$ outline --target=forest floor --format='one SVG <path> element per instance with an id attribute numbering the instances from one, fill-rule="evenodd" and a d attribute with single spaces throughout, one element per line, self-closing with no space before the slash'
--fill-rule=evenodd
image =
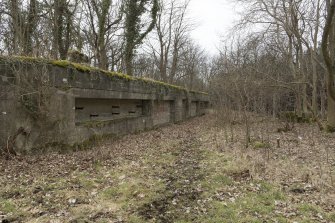
<path id="1" fill-rule="evenodd" d="M 19 156 L 11 160 L 0 160 L 0 222 L 131 222 L 135 223 L 148 222 L 202 222 L 298 222 L 335 222 L 335 134 L 320 133 L 314 124 L 296 124 L 292 131 L 284 133 L 276 131 L 284 125 L 280 121 L 261 117 L 253 117 L 250 147 L 245 149 L 245 128 L 242 122 L 235 121 L 233 125 L 224 125 L 212 114 L 193 119 L 180 124 L 167 126 L 159 129 L 126 136 L 116 139 L 107 139 L 96 143 L 95 147 L 85 151 L 25 156 Z"/>

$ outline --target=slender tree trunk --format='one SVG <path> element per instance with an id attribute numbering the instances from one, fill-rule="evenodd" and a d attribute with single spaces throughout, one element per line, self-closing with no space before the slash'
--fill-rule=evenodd
<path id="1" fill-rule="evenodd" d="M 274 119 L 277 115 L 277 96 L 274 92 L 272 99 L 272 113 Z"/>
<path id="2" fill-rule="evenodd" d="M 23 49 L 24 55 L 32 55 L 33 51 L 32 40 L 33 33 L 34 33 L 37 21 L 37 4 L 36 0 L 30 0 L 29 7 L 29 11 L 27 21 L 25 25 L 24 39 L 23 44 Z"/>
<path id="3" fill-rule="evenodd" d="M 18 2 L 17 0 L 11 0 L 10 3 L 10 8 L 12 21 L 13 45 L 13 54 L 19 54 L 21 42 L 21 27 L 22 29 L 21 23 L 21 19 L 20 15 L 21 13 L 19 9 Z"/>
<path id="4" fill-rule="evenodd" d="M 327 122 L 329 130 L 334 131 L 335 131 L 335 101 L 332 97 L 328 97 L 328 101 L 327 118 Z"/>
<path id="5" fill-rule="evenodd" d="M 310 61 L 311 59 L 312 69 L 312 84 L 313 88 L 312 95 L 312 109 L 314 114 L 317 115 L 319 110 L 318 107 L 318 81 L 317 64 L 316 60 L 318 47 L 318 40 L 320 21 L 320 10 L 321 12 L 320 5 L 320 1 L 322 0 L 317 0 L 317 10 L 314 35 L 313 40 L 313 49 L 309 50 L 311 51 L 310 57 L 311 55 Z"/>
<path id="6" fill-rule="evenodd" d="M 321 83 L 320 96 L 320 101 L 321 113 L 321 117 L 324 118 L 326 117 L 326 112 L 327 110 L 326 105 L 327 107 L 326 102 L 327 95 L 325 90 L 326 88 L 325 81 L 323 80 L 322 79 Z"/>
<path id="7" fill-rule="evenodd" d="M 125 58 L 125 64 L 126 74 L 132 76 L 133 76 L 133 61 L 134 55 L 133 50 L 130 46 L 126 47 Z"/>
<path id="8" fill-rule="evenodd" d="M 172 60 L 171 70 L 169 78 L 169 82 L 172 83 L 173 83 L 176 75 L 178 63 L 178 51 L 177 46 L 176 44 L 178 43 L 175 43 L 173 51 L 173 55 Z"/>
<path id="9" fill-rule="evenodd" d="M 303 111 L 303 115 L 304 114 L 308 113 L 308 109 L 307 102 L 308 104 L 307 93 L 307 88 L 306 84 L 303 84 L 302 90 L 303 100 L 302 107 Z"/>
<path id="10" fill-rule="evenodd" d="M 315 54 L 314 49 L 312 53 L 311 51 L 311 58 L 310 58 L 312 66 L 312 80 L 313 78 L 312 84 L 313 88 L 312 93 L 312 109 L 314 114 L 317 115 L 318 113 L 318 103 L 317 99 L 318 95 L 318 90 L 317 86 L 318 82 L 317 81 L 318 77 L 317 72 L 315 59 L 314 59 L 316 55 Z"/>

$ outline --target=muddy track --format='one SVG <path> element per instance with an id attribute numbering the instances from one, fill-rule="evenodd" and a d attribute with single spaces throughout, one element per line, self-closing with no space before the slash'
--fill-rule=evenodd
<path id="1" fill-rule="evenodd" d="M 140 207 L 138 211 L 141 216 L 147 220 L 152 220 L 156 222 L 161 222 L 168 223 L 183 219 L 184 220 L 196 221 L 197 215 L 202 210 L 198 206 L 197 201 L 201 193 L 201 189 L 197 183 L 204 177 L 201 169 L 199 163 L 202 158 L 200 147 L 196 137 L 192 136 L 187 139 L 180 142 L 180 147 L 175 151 L 176 161 L 171 165 L 165 166 L 166 170 L 163 177 L 165 179 L 166 185 L 165 189 L 159 193 L 159 196 L 154 200 Z"/>

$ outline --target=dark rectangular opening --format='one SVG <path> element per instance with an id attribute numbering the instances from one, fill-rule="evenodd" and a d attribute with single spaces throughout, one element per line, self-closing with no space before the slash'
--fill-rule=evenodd
<path id="1" fill-rule="evenodd" d="M 110 99 L 88 98 L 75 98 L 75 115 L 77 123 L 88 121 L 106 121 L 129 118 L 139 117 L 149 114 L 144 111 L 146 109 L 146 105 L 147 101 L 142 100 L 124 99 Z"/>

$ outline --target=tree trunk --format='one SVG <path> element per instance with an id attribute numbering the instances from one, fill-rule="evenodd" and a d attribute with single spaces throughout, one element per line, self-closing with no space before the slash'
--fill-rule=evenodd
<path id="1" fill-rule="evenodd" d="M 303 102 L 302 107 L 304 116 L 307 112 L 308 114 L 308 109 L 307 102 L 308 104 L 307 93 L 307 87 L 305 83 L 302 88 L 303 93 L 302 91 L 303 97 Z"/>
<path id="2" fill-rule="evenodd" d="M 178 63 L 178 50 L 177 43 L 175 43 L 173 51 L 173 55 L 172 60 L 171 70 L 169 78 L 169 83 L 173 83 L 176 75 Z"/>
<path id="3" fill-rule="evenodd" d="M 130 47 L 126 47 L 125 58 L 125 62 L 126 74 L 130 76 L 133 76 L 133 58 L 134 56 L 133 51 Z"/>
<path id="4" fill-rule="evenodd" d="M 272 101 L 272 114 L 273 118 L 277 117 L 277 95 L 275 94 L 273 94 Z"/>
<path id="5" fill-rule="evenodd" d="M 328 14 L 326 20 L 322 41 L 322 50 L 324 59 L 327 69 L 327 92 L 328 102 L 327 121 L 328 121 L 327 125 L 329 130 L 335 131 L 335 90 L 334 83 L 335 83 L 334 79 L 335 73 L 334 66 L 334 62 L 333 60 L 335 52 L 335 44 L 334 37 L 335 25 L 334 21 L 335 9 L 335 0 L 332 0 L 328 7 Z"/>
<path id="6" fill-rule="evenodd" d="M 12 52 L 15 56 L 15 54 L 19 54 L 21 42 L 21 32 L 22 34 L 21 28 L 22 30 L 20 12 L 17 0 L 11 0 L 10 5 L 10 11 L 12 19 L 12 23 L 13 43 L 13 52 Z"/>
<path id="7" fill-rule="evenodd" d="M 326 117 L 326 110 L 327 112 L 326 104 L 326 100 L 327 96 L 326 92 L 325 88 L 326 89 L 325 81 L 323 80 L 321 80 L 321 88 L 319 93 L 320 95 L 320 101 L 321 113 L 321 117 L 324 118 Z"/>
<path id="8" fill-rule="evenodd" d="M 312 75 L 313 80 L 312 87 L 313 85 L 312 98 L 312 109 L 314 114 L 317 115 L 318 113 L 318 104 L 317 99 L 318 95 L 317 86 L 318 82 L 317 81 L 318 78 L 315 59 L 315 53 L 314 49 L 312 53 L 311 51 L 311 56 L 312 70 L 313 74 Z"/>
<path id="9" fill-rule="evenodd" d="M 327 121 L 328 129 L 332 132 L 334 132 L 335 130 L 335 101 L 332 97 L 328 96 L 328 102 L 327 117 Z"/>
<path id="10" fill-rule="evenodd" d="M 23 44 L 24 44 L 23 49 L 24 55 L 32 55 L 33 48 L 32 43 L 32 37 L 36 27 L 37 23 L 37 4 L 36 0 L 30 0 L 28 18 L 27 17 L 27 22 L 25 25 L 24 39 Z"/>

